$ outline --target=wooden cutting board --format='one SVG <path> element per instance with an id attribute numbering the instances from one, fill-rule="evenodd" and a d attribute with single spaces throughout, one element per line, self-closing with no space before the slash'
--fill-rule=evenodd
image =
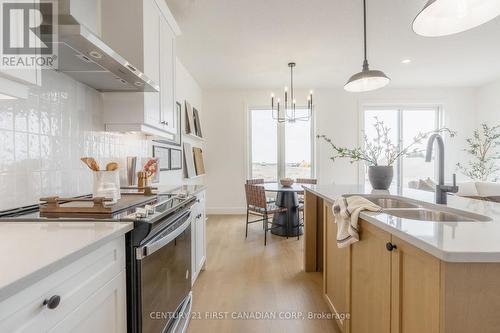
<path id="1" fill-rule="evenodd" d="M 195 164 L 196 172 L 197 175 L 201 175 L 205 174 L 205 170 L 204 165 L 202 148 L 195 147 L 193 148 Z"/>

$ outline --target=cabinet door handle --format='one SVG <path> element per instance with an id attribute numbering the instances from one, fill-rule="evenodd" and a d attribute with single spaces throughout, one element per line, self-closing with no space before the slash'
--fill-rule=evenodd
<path id="1" fill-rule="evenodd" d="M 397 249 L 397 246 L 396 245 L 391 243 L 392 242 L 388 242 L 387 244 L 386 242 L 386 248 L 388 251 L 392 251 Z"/>
<path id="2" fill-rule="evenodd" d="M 60 296 L 56 295 L 55 295 L 47 299 L 46 298 L 43 302 L 43 306 L 45 306 L 49 309 L 53 309 L 57 308 L 60 303 Z"/>

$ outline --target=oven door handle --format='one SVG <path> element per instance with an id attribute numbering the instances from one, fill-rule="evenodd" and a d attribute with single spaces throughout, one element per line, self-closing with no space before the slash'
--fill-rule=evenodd
<path id="1" fill-rule="evenodd" d="M 179 216 L 179 220 L 185 220 L 185 222 L 177 228 L 171 232 L 158 239 L 152 239 L 151 241 L 136 249 L 136 259 L 141 260 L 146 257 L 157 251 L 175 239 L 187 229 L 191 223 L 190 212 L 187 212 L 180 217 Z"/>

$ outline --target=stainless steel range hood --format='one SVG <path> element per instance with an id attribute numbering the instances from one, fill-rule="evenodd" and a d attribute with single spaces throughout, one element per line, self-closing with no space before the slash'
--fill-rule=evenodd
<path id="1" fill-rule="evenodd" d="M 58 52 L 58 64 L 56 70 L 62 72 L 87 85 L 101 92 L 159 92 L 159 85 L 150 79 L 136 67 L 114 51 L 93 32 L 78 21 L 71 13 L 71 0 L 59 0 L 57 24 L 58 40 L 56 44 Z M 45 30 L 43 23 L 41 27 L 42 35 Z M 42 13 L 45 15 L 51 15 L 51 13 Z"/>

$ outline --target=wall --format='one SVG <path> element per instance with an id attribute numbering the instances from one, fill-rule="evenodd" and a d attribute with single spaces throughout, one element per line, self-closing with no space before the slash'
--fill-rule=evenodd
<path id="1" fill-rule="evenodd" d="M 268 91 L 213 90 L 205 92 L 203 97 L 205 112 L 205 129 L 207 140 L 206 153 L 207 183 L 211 194 L 207 200 L 209 213 L 244 213 L 245 200 L 243 188 L 247 173 L 247 124 L 246 111 L 249 106 L 266 106 L 270 103 Z M 442 105 L 444 112 L 444 124 L 460 133 L 469 132 L 474 125 L 475 97 L 475 90 L 466 88 L 448 89 L 383 89 L 375 92 L 363 94 L 352 94 L 344 92 L 342 88 L 336 89 L 315 90 L 316 132 L 327 135 L 340 145 L 356 145 L 359 141 L 359 110 L 362 103 L 429 103 Z M 358 168 L 347 161 L 338 161 L 333 164 L 329 158 L 329 152 L 325 144 L 317 143 L 316 149 L 317 159 L 317 177 L 320 183 L 356 183 L 358 179 Z M 455 172 L 455 160 L 464 154 L 461 150 L 464 138 L 460 136 L 447 143 L 447 176 Z M 296 96 L 306 96 L 307 91 L 298 91 Z"/>
<path id="2" fill-rule="evenodd" d="M 92 189 L 91 171 L 79 160 L 83 156 L 93 156 L 103 165 L 107 160 L 119 157 L 134 156 L 144 157 L 152 155 L 152 141 L 141 135 L 122 134 L 105 132 L 102 116 L 102 106 L 100 93 L 60 73 L 53 71 L 42 71 L 42 87 L 34 86 L 28 87 L 28 99 L 0 100 L 0 210 L 38 203 L 40 197 L 52 195 L 67 196 L 81 195 L 91 193 Z M 177 100 L 183 103 L 186 98 L 202 113 L 202 90 L 180 62 L 177 62 L 177 84 L 176 88 Z M 180 185 L 185 182 L 182 170 L 162 172 L 160 180 L 163 185 Z M 191 183 L 200 183 L 204 179 L 197 179 Z"/>
<path id="3" fill-rule="evenodd" d="M 485 85 L 477 89 L 477 125 L 478 125 L 484 122 L 490 123 L 496 125 L 500 124 L 500 79 L 498 81 Z"/>
<path id="4" fill-rule="evenodd" d="M 202 106 L 203 91 L 196 81 L 187 70 L 181 62 L 177 58 L 176 67 L 176 101 L 181 104 L 181 130 L 184 134 L 185 118 L 185 102 L 186 100 L 199 111 L 200 117 L 202 121 L 202 130 L 204 123 L 204 114 Z M 196 184 L 200 184 L 204 181 L 203 177 L 194 179 L 192 180 L 184 178 L 184 170 L 173 170 L 171 171 L 163 171 L 161 174 L 160 183 L 167 185 Z M 203 148 L 203 142 L 189 137 L 183 137 L 183 142 L 188 142 L 195 146 L 199 146 Z M 164 145 L 164 146 L 183 150 L 183 146 Z"/>
<path id="5" fill-rule="evenodd" d="M 29 87 L 28 99 L 0 100 L 0 210 L 37 203 L 40 197 L 50 195 L 71 196 L 91 193 L 91 172 L 79 159 L 83 156 L 94 156 L 102 163 L 110 157 L 133 155 L 144 156 L 148 154 L 148 141 L 140 136 L 105 133 L 102 118 L 102 103 L 98 92 L 62 74 L 52 71 L 42 71 L 42 87 L 34 86 Z"/>

